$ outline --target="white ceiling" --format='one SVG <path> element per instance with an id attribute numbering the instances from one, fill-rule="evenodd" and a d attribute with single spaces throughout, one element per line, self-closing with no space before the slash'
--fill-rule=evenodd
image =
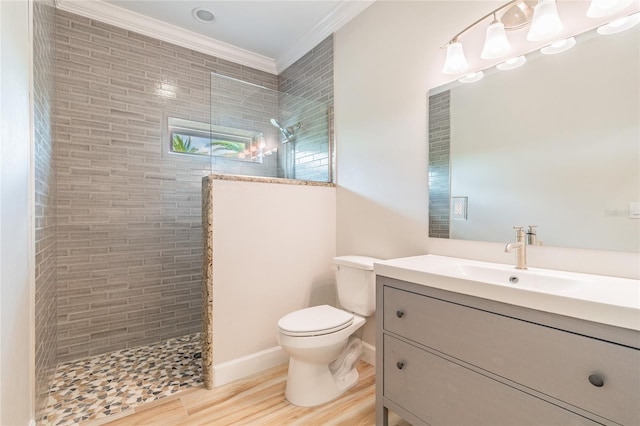
<path id="1" fill-rule="evenodd" d="M 207 37 L 227 43 L 258 54 L 273 58 L 281 57 L 300 39 L 338 5 L 339 1 L 219 1 L 188 0 L 184 1 L 151 0 L 109 0 L 108 2 L 127 9 L 192 31 Z M 200 22 L 193 18 L 191 12 L 195 7 L 202 7 L 215 14 L 215 21 L 209 24 Z"/>
<path id="2" fill-rule="evenodd" d="M 374 0 L 290 0 L 286 1 L 262 0 L 57 0 L 59 8 L 197 50 L 276 74 L 294 62 L 329 35 L 372 4 Z M 198 7 L 205 8 L 215 15 L 214 23 L 202 23 L 192 17 L 192 10 Z"/>

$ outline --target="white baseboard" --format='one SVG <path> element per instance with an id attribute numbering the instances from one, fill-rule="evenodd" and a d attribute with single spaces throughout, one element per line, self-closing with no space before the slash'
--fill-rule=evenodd
<path id="1" fill-rule="evenodd" d="M 290 357 L 284 352 L 280 346 L 271 348 L 213 366 L 214 382 L 214 388 L 249 376 L 288 362 Z M 375 366 L 375 347 L 363 341 L 363 354 L 362 359 L 371 365 Z"/>
<path id="2" fill-rule="evenodd" d="M 213 366 L 214 387 L 216 387 L 238 380 L 288 362 L 289 356 L 278 346 L 271 348 Z"/>
<path id="3" fill-rule="evenodd" d="M 375 361 L 376 357 L 375 352 L 376 351 L 375 346 L 372 345 L 363 341 L 363 353 L 362 360 L 368 363 L 373 366 L 375 366 Z"/>

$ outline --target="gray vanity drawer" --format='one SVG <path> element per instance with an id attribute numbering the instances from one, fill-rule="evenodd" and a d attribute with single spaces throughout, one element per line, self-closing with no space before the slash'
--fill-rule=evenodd
<path id="1" fill-rule="evenodd" d="M 383 325 L 384 329 L 563 401 L 619 423 L 627 425 L 640 425 L 640 350 L 622 346 L 440 300 L 392 288 L 384 287 Z M 592 375 L 603 377 L 604 385 L 600 387 L 593 386 L 588 378 Z"/>
<path id="2" fill-rule="evenodd" d="M 433 425 L 520 425 L 593 425 L 598 424 L 588 419 L 499 382 L 389 336 L 384 335 L 384 395 L 427 423 Z M 496 409 L 496 401 L 499 401 L 499 409 Z M 402 363 L 400 370 L 398 363 Z"/>

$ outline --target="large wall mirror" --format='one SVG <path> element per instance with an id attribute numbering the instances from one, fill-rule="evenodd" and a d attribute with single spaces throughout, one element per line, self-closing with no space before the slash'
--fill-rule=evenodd
<path id="1" fill-rule="evenodd" d="M 577 45 L 569 51 L 556 55 L 529 54 L 525 66 L 509 71 L 497 71 L 472 84 L 452 83 L 429 91 L 429 237 L 498 242 L 513 241 L 513 225 L 537 225 L 538 239 L 543 245 L 618 251 L 640 251 L 640 218 L 633 218 L 633 203 L 640 203 L 640 31 L 637 27 L 623 33 L 601 36 L 592 31 L 579 36 Z"/>

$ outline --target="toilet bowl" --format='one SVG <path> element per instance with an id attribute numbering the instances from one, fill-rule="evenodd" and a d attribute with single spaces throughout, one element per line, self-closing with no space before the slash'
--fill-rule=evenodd
<path id="1" fill-rule="evenodd" d="M 365 324 L 365 319 L 361 317 L 327 305 L 322 305 L 296 311 L 285 316 L 278 323 L 279 328 L 278 342 L 281 346 L 290 356 L 288 375 L 285 395 L 288 401 L 295 405 L 306 407 L 315 406 L 334 399 L 357 383 L 357 370 L 344 378 L 336 378 L 330 369 L 330 363 L 338 358 L 348 344 L 350 336 Z M 287 329 L 287 325 L 295 323 L 299 325 L 293 330 Z M 303 322 L 311 317 L 316 321 Z M 301 324 L 311 325 L 306 327 Z M 354 363 L 359 357 L 359 352 Z"/>
<path id="2" fill-rule="evenodd" d="M 354 335 L 366 322 L 365 316 L 371 315 L 375 308 L 375 281 L 373 273 L 373 262 L 379 259 L 359 256 L 335 257 L 338 297 L 344 309 L 340 309 L 327 305 L 323 305 L 297 310 L 282 317 L 278 322 L 278 342 L 284 351 L 290 355 L 289 367 L 285 395 L 287 400 L 294 405 L 306 407 L 319 405 L 334 399 L 358 383 L 358 375 L 355 365 L 362 353 L 361 340 Z"/>

